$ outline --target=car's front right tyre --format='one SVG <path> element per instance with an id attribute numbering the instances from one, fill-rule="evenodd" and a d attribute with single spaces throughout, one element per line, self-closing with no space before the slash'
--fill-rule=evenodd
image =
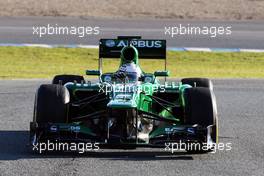
<path id="1" fill-rule="evenodd" d="M 85 80 L 83 76 L 77 75 L 57 75 L 53 78 L 52 83 L 53 84 L 59 84 L 63 85 L 69 82 L 70 82 L 83 83 L 81 82 L 85 83 Z"/>
<path id="2" fill-rule="evenodd" d="M 34 119 L 32 120 L 38 123 L 49 123 L 47 122 L 54 123 L 63 123 L 67 122 L 68 112 L 68 106 L 70 98 L 70 95 L 66 87 L 62 86 L 63 85 L 49 84 L 43 84 L 45 85 L 41 85 L 37 91 L 35 98 L 34 115 Z"/>

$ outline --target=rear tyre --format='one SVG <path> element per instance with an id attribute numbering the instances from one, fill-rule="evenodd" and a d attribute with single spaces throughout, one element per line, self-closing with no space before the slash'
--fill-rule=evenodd
<path id="1" fill-rule="evenodd" d="M 184 94 L 185 102 L 185 124 L 192 125 L 198 124 L 204 128 L 206 128 L 210 125 L 212 125 L 212 130 L 209 134 L 213 143 L 217 143 L 218 141 L 218 125 L 217 110 L 215 96 L 213 92 L 213 91 L 208 88 L 200 87 L 196 87 L 194 88 L 190 88 L 185 90 Z M 187 150 L 188 152 L 197 153 L 209 152 L 211 150 L 207 150 L 197 149 L 195 150 Z M 206 141 L 202 141 L 202 143 L 208 142 Z M 205 139 L 207 139 L 206 137 L 205 135 Z"/>
<path id="2" fill-rule="evenodd" d="M 85 82 L 84 78 L 83 76 L 75 75 L 56 75 L 53 79 L 52 84 L 59 84 L 63 85 L 69 82 L 73 82 L 80 83 Z"/>
<path id="3" fill-rule="evenodd" d="M 193 87 L 203 87 L 208 88 L 212 90 L 213 90 L 213 84 L 211 80 L 207 78 L 185 78 L 181 80 L 182 84 L 188 84 L 192 86 Z"/>
<path id="4" fill-rule="evenodd" d="M 37 91 L 35 99 L 34 116 L 34 121 L 38 123 L 49 123 L 47 122 L 54 123 L 66 123 L 67 121 L 68 109 L 68 105 L 70 98 L 67 88 L 61 85 L 49 84 L 44 84 L 46 85 L 41 85 Z"/>

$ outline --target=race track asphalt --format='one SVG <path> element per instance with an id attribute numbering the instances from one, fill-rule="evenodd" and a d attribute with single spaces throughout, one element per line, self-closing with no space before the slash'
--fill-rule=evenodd
<path id="1" fill-rule="evenodd" d="M 85 175 L 83 176 L 91 175 L 95 176 L 108 175 L 149 175 L 156 176 L 175 175 L 234 175 L 238 176 L 245 175 L 250 175 L 259 176 L 264 175 L 264 94 L 264 80 L 260 79 L 223 79 L 221 80 L 213 80 L 214 84 L 218 107 L 220 127 L 220 142 L 227 143 L 232 143 L 232 149 L 229 151 L 218 151 L 214 153 L 197 155 L 197 154 L 192 155 L 181 152 L 177 152 L 173 154 L 155 149 L 119 150 L 101 150 L 98 152 L 81 155 L 71 154 L 56 154 L 40 155 L 30 153 L 27 148 L 29 123 L 32 119 L 33 103 L 35 91 L 38 86 L 43 83 L 47 83 L 47 80 L 0 80 L 0 87 L 0 175 L 55 175 Z"/>
<path id="2" fill-rule="evenodd" d="M 44 44 L 72 44 L 97 45 L 100 38 L 115 38 L 121 35 L 133 35 L 131 36 L 140 35 L 146 39 L 166 39 L 169 47 L 194 47 L 217 48 L 233 48 L 256 49 L 264 49 L 264 25 L 263 21 L 220 21 L 186 20 L 146 19 L 107 19 L 79 17 L 0 17 L 0 43 L 12 43 L 19 44 L 23 43 Z M 56 26 L 61 27 L 72 27 L 70 26 L 78 27 L 87 26 L 100 27 L 100 35 L 91 35 L 83 37 L 79 37 L 75 35 L 47 35 L 40 37 L 35 33 L 33 36 L 33 27 L 47 26 L 48 24 L 54 27 Z M 230 26 L 232 31 L 231 35 L 219 35 L 215 37 L 211 37 L 208 35 L 199 35 L 192 33 L 192 35 L 175 35 L 173 39 L 170 35 L 165 35 L 165 27 L 179 27 L 180 23 L 183 26 L 188 27 L 188 25 L 192 27 L 217 27 L 221 26 L 226 27 Z"/>

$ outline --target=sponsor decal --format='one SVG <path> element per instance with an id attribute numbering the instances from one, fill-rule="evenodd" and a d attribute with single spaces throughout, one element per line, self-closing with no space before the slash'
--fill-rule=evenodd
<path id="1" fill-rule="evenodd" d="M 162 46 L 162 42 L 158 40 L 154 41 L 155 40 L 146 40 L 148 41 L 140 40 L 133 40 L 135 41 L 131 41 L 131 44 L 136 47 L 139 48 L 161 48 Z"/>
<path id="2" fill-rule="evenodd" d="M 113 40 L 106 40 L 105 43 L 106 46 L 109 47 L 114 47 L 115 45 L 115 41 Z"/>
<path id="3" fill-rule="evenodd" d="M 50 127 L 50 131 L 53 132 L 57 132 L 58 129 L 57 126 L 53 125 Z"/>
<path id="4" fill-rule="evenodd" d="M 71 126 L 70 129 L 72 132 L 76 132 L 76 133 L 80 132 L 81 128 L 80 126 Z"/>
<path id="5" fill-rule="evenodd" d="M 172 128 L 168 127 L 164 129 L 165 133 L 167 134 L 171 134 L 178 131 L 182 131 L 185 129 L 182 127 L 170 127 Z"/>
<path id="6" fill-rule="evenodd" d="M 189 128 L 186 130 L 190 133 L 193 133 L 194 135 L 195 132 L 193 128 Z"/>
<path id="7" fill-rule="evenodd" d="M 133 40 L 129 42 L 131 43 L 130 44 L 136 47 L 137 48 L 161 48 L 162 46 L 162 41 L 160 40 Z M 122 47 L 128 46 L 128 41 L 126 40 L 106 40 L 105 42 L 105 46 L 112 48 L 113 47 L 119 47 L 124 48 Z"/>

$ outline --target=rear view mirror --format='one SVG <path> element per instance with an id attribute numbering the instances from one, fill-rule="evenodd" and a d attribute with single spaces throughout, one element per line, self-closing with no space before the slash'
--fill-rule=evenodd
<path id="1" fill-rule="evenodd" d="M 154 74 L 154 76 L 159 77 L 164 77 L 169 76 L 169 71 L 155 71 Z"/>
<path id="2" fill-rule="evenodd" d="M 86 75 L 89 75 L 100 76 L 101 74 L 100 70 L 86 70 Z"/>

